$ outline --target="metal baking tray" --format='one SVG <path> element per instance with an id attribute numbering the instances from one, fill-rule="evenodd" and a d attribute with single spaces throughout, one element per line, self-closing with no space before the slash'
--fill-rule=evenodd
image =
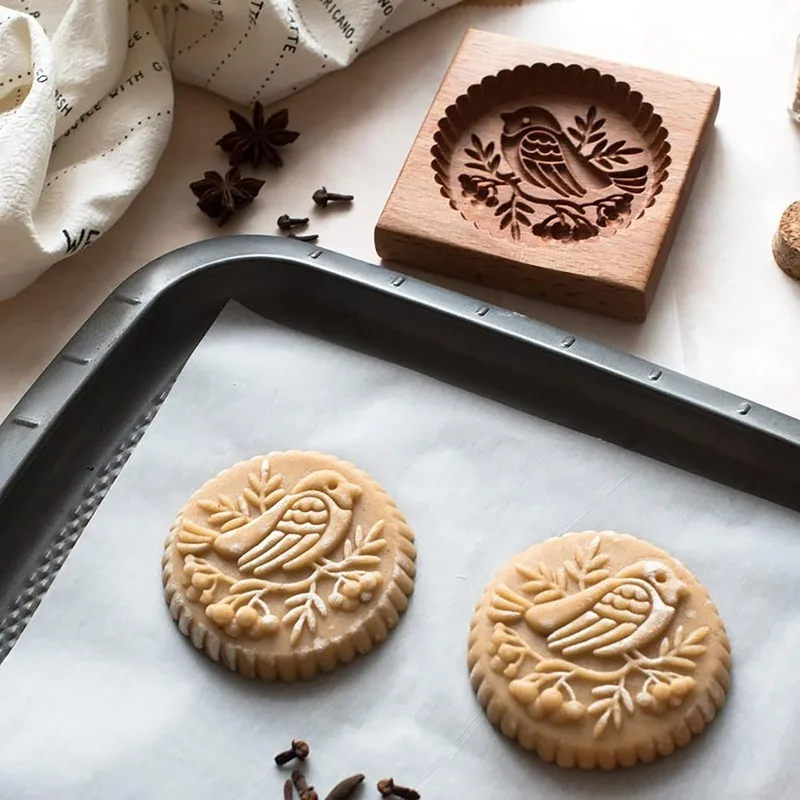
<path id="1" fill-rule="evenodd" d="M 262 236 L 238 236 L 197 243 L 159 258 L 128 279 L 105 301 L 54 360 L 0 426 L 0 662 L 10 651 L 68 554 L 151 421 L 184 363 L 227 301 L 233 298 L 265 317 L 387 359 L 534 414 L 800 511 L 800 421 L 655 365 L 519 315 L 401 274 L 293 240 Z"/>

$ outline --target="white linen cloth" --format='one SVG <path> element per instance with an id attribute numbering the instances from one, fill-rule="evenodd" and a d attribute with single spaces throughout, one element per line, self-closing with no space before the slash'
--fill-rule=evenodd
<path id="1" fill-rule="evenodd" d="M 404 27 L 458 0 L 163 0 L 0 0 L 0 75 L 0 301 L 18 293 L 55 262 L 90 245 L 117 221 L 153 172 L 170 134 L 173 101 L 172 78 L 204 87 L 247 106 L 257 100 L 267 104 L 350 62 L 360 53 Z"/>

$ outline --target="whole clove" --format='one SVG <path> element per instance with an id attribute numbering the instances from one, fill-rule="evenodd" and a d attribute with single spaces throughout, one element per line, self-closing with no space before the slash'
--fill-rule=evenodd
<path id="1" fill-rule="evenodd" d="M 363 782 L 366 777 L 362 774 L 355 774 L 339 782 L 326 796 L 325 800 L 350 800 L 355 791 Z"/>
<path id="2" fill-rule="evenodd" d="M 276 765 L 281 766 L 286 764 L 295 759 L 304 760 L 308 757 L 310 750 L 308 743 L 303 740 L 293 740 L 289 749 L 285 751 L 278 753 L 274 758 Z"/>
<path id="3" fill-rule="evenodd" d="M 350 195 L 328 192 L 325 186 L 323 186 L 312 194 L 312 199 L 315 204 L 324 208 L 330 203 L 349 203 L 353 201 L 354 197 Z"/>
<path id="4" fill-rule="evenodd" d="M 392 778 L 387 778 L 378 781 L 377 788 L 382 797 L 395 797 L 401 800 L 419 800 L 421 796 L 419 792 L 413 789 L 395 784 Z"/>
<path id="5" fill-rule="evenodd" d="M 300 800 L 319 800 L 318 794 L 313 787 L 308 785 L 307 781 L 303 773 L 298 770 L 293 770 L 291 777 L 295 789 L 299 796 Z"/>
<path id="6" fill-rule="evenodd" d="M 309 221 L 309 217 L 303 218 L 293 218 L 286 214 L 282 214 L 277 220 L 277 227 L 283 231 L 287 231 L 307 225 Z"/>
<path id="7" fill-rule="evenodd" d="M 293 800 L 294 796 L 293 782 L 290 777 L 284 782 L 283 793 L 283 800 Z"/>
<path id="8" fill-rule="evenodd" d="M 319 235 L 317 234 L 313 234 L 301 235 L 290 233 L 287 238 L 291 238 L 300 241 L 311 243 L 318 241 Z"/>

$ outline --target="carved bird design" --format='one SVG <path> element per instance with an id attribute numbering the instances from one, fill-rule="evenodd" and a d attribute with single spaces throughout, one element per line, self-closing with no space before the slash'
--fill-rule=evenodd
<path id="1" fill-rule="evenodd" d="M 616 575 L 572 595 L 530 607 L 524 615 L 525 622 L 537 633 L 547 637 L 548 648 L 565 656 L 593 655 L 601 658 L 618 656 L 645 646 L 664 632 L 671 622 L 681 598 L 688 592 L 687 587 L 674 574 L 670 567 L 658 560 L 649 559 L 636 562 L 624 568 Z"/>
<path id="2" fill-rule="evenodd" d="M 638 194 L 646 188 L 648 167 L 644 165 L 625 170 L 605 172 L 579 153 L 553 114 L 539 106 L 529 106 L 501 115 L 504 127 L 501 137 L 503 154 L 518 176 L 522 177 L 535 186 L 550 190 L 564 197 L 582 197 L 589 193 L 600 192 L 614 186 L 626 192 Z"/>
<path id="3" fill-rule="evenodd" d="M 213 542 L 214 549 L 221 556 L 229 560 L 236 559 L 240 571 L 260 577 L 280 568 L 288 572 L 312 566 L 315 561 L 328 555 L 342 542 L 351 526 L 353 505 L 362 492 L 360 487 L 348 481 L 334 470 L 318 470 L 302 478 L 288 495 L 259 517 L 236 529 L 220 535 Z"/>

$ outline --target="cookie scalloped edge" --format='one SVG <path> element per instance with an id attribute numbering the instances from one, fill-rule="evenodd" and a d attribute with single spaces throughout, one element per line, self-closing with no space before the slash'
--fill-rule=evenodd
<path id="1" fill-rule="evenodd" d="M 184 600 L 172 567 L 175 543 L 174 538 L 185 508 L 204 493 L 207 487 L 244 462 L 276 456 L 278 452 L 245 460 L 225 469 L 204 483 L 189 499 L 178 514 L 167 537 L 162 558 L 162 577 L 166 603 L 180 630 L 198 650 L 202 650 L 214 661 L 220 662 L 230 670 L 250 678 L 258 677 L 266 681 L 293 682 L 299 678 L 309 679 L 321 672 L 328 672 L 370 651 L 385 640 L 407 607 L 414 588 L 416 549 L 414 543 L 414 535 L 405 518 L 385 489 L 364 470 L 352 463 L 317 451 L 280 451 L 281 455 L 319 455 L 332 460 L 330 466 L 344 468 L 353 473 L 364 486 L 369 485 L 374 494 L 385 502 L 397 531 L 398 552 L 393 572 L 377 604 L 354 633 L 326 640 L 323 646 L 314 646 L 291 653 L 265 654 L 257 651 L 244 642 L 234 642 L 219 634 L 213 623 L 198 617 L 189 603 Z"/>
<path id="2" fill-rule="evenodd" d="M 486 673 L 480 662 L 483 651 L 478 643 L 476 630 L 479 614 L 490 592 L 483 591 L 471 620 L 467 658 L 471 684 L 490 722 L 506 736 L 521 745 L 524 749 L 535 752 L 544 762 L 553 762 L 562 767 L 577 767 L 583 769 L 630 767 L 640 763 L 649 763 L 687 744 L 710 724 L 724 704 L 731 680 L 731 649 L 726 630 L 717 609 L 704 585 L 696 582 L 713 607 L 715 617 L 719 625 L 719 641 L 723 650 L 705 692 L 697 692 L 695 702 L 671 729 L 661 732 L 647 741 L 638 742 L 635 746 L 617 747 L 600 746 L 594 749 L 580 749 L 557 741 L 542 730 L 534 720 L 521 719 L 496 694 L 486 679 Z M 580 533 L 641 539 L 612 531 L 581 531 Z M 566 533 L 560 536 L 550 537 L 534 547 L 572 534 Z M 681 562 L 662 548 L 657 548 L 675 561 Z"/>
<path id="3" fill-rule="evenodd" d="M 637 215 L 631 217 L 623 227 L 608 229 L 611 235 L 625 229 L 654 205 L 669 176 L 671 142 L 662 117 L 640 92 L 632 88 L 630 84 L 594 67 L 585 67 L 576 63 L 538 61 L 531 64 L 521 64 L 486 76 L 463 91 L 444 111 L 437 124 L 430 153 L 433 159 L 431 165 L 440 193 L 465 221 L 477 228 L 478 223 L 466 215 L 458 201 L 450 175 L 454 151 L 459 140 L 473 120 L 481 117 L 491 110 L 498 97 L 503 100 L 514 99 L 513 91 L 516 86 L 524 86 L 523 97 L 533 86 L 545 93 L 557 93 L 563 89 L 568 95 L 579 89 L 587 91 L 597 105 L 621 115 L 642 138 L 649 153 L 649 166 L 652 171 L 645 203 Z"/>

